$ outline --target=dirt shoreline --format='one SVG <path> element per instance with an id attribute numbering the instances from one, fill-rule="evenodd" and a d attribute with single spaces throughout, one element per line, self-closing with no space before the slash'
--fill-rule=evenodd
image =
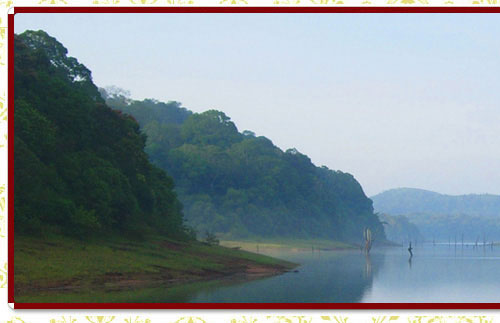
<path id="1" fill-rule="evenodd" d="M 15 296 L 22 297 L 28 296 L 73 293 L 82 293 L 99 291 L 106 292 L 128 291 L 139 290 L 154 287 L 163 287 L 166 289 L 199 282 L 220 281 L 228 281 L 241 282 L 250 281 L 283 274 L 294 270 L 298 265 L 283 261 L 283 264 L 261 264 L 248 259 L 230 258 L 221 262 L 225 267 L 221 270 L 212 270 L 192 271 L 188 270 L 182 271 L 173 271 L 162 266 L 158 266 L 159 271 L 155 273 L 147 272 L 131 272 L 127 273 L 117 272 L 108 272 L 103 275 L 94 278 L 90 281 L 84 277 L 76 277 L 68 280 L 47 282 L 46 280 L 43 285 L 36 282 L 29 284 L 15 284 Z"/>
<path id="2" fill-rule="evenodd" d="M 103 282 L 106 289 L 115 290 L 121 290 L 133 288 L 144 288 L 161 286 L 166 288 L 198 282 L 209 281 L 222 280 L 249 281 L 279 275 L 291 271 L 296 267 L 290 268 L 280 265 L 266 265 L 258 264 L 248 261 L 241 261 L 237 267 L 229 267 L 222 271 L 210 270 L 206 270 L 201 273 L 191 273 L 193 276 L 181 278 L 168 278 L 169 274 L 167 272 L 163 273 L 142 275 L 144 277 L 139 277 L 133 274 L 127 274 L 126 277 L 116 277 L 111 280 L 107 279 L 107 281 Z"/>

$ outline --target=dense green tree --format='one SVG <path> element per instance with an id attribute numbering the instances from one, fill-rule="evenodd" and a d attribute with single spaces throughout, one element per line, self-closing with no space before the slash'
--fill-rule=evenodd
<path id="1" fill-rule="evenodd" d="M 128 233 L 139 237 L 151 232 L 161 233 L 176 238 L 187 238 L 186 229 L 183 222 L 182 207 L 173 190 L 173 180 L 161 170 L 151 164 L 144 150 L 146 139 L 134 118 L 108 107 L 92 81 L 91 72 L 74 58 L 68 57 L 66 48 L 43 31 L 27 31 L 15 37 L 14 78 L 15 82 L 14 111 L 15 128 L 14 141 L 14 180 L 15 232 L 41 235 L 59 232 L 82 238 L 96 234 L 113 232 Z"/>

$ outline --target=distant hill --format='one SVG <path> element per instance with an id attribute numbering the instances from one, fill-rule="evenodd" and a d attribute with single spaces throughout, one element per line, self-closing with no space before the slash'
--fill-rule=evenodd
<path id="1" fill-rule="evenodd" d="M 488 194 L 450 195 L 446 195 L 426 190 L 411 188 L 400 188 L 389 190 L 371 197 L 376 212 L 392 214 L 415 214 L 419 213 L 434 214 L 445 214 L 452 215 L 461 214 L 487 216 L 500 216 L 500 196 Z"/>
<path id="2" fill-rule="evenodd" d="M 386 191 L 371 197 L 376 212 L 397 216 L 406 216 L 410 223 L 415 224 L 425 239 L 447 241 L 461 240 L 463 235 L 464 241 L 500 241 L 500 196 L 488 194 L 475 194 L 452 196 L 424 190 L 411 188 L 399 188 Z"/>

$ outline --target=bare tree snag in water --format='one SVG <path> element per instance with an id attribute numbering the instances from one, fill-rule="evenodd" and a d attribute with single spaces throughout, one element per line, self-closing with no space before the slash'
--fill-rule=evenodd
<path id="1" fill-rule="evenodd" d="M 372 245 L 373 240 L 372 237 L 371 230 L 368 228 L 367 227 L 364 231 L 365 245 L 365 252 L 368 254 L 370 252 Z"/>
<path id="2" fill-rule="evenodd" d="M 413 249 L 411 245 L 411 241 L 410 241 L 408 250 L 410 254 L 410 260 L 413 256 L 412 249 Z"/>

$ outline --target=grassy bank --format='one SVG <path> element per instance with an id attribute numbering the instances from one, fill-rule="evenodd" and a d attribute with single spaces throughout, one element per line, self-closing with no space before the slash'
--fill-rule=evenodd
<path id="1" fill-rule="evenodd" d="M 221 245 L 231 248 L 241 247 L 241 249 L 253 252 L 259 252 L 268 249 L 279 249 L 281 248 L 286 249 L 309 250 L 315 249 L 324 250 L 334 250 L 357 249 L 360 247 L 343 242 L 330 240 L 304 239 L 256 239 L 254 240 L 225 240 L 221 241 Z"/>
<path id="2" fill-rule="evenodd" d="M 197 242 L 180 242 L 156 238 L 151 238 L 146 241 L 131 241 L 121 238 L 109 238 L 84 242 L 57 236 L 50 239 L 38 239 L 30 237 L 16 236 L 14 246 L 14 264 L 15 298 L 16 302 L 58 301 L 69 302 L 88 302 L 89 296 L 96 301 L 110 301 L 105 295 L 116 293 L 118 301 L 133 301 L 148 289 L 161 286 L 163 290 L 197 282 L 203 282 L 230 277 L 240 279 L 253 279 L 281 273 L 293 268 L 295 264 L 246 251 L 219 246 L 210 246 Z M 128 291 L 126 299 L 120 296 L 124 290 Z"/>

